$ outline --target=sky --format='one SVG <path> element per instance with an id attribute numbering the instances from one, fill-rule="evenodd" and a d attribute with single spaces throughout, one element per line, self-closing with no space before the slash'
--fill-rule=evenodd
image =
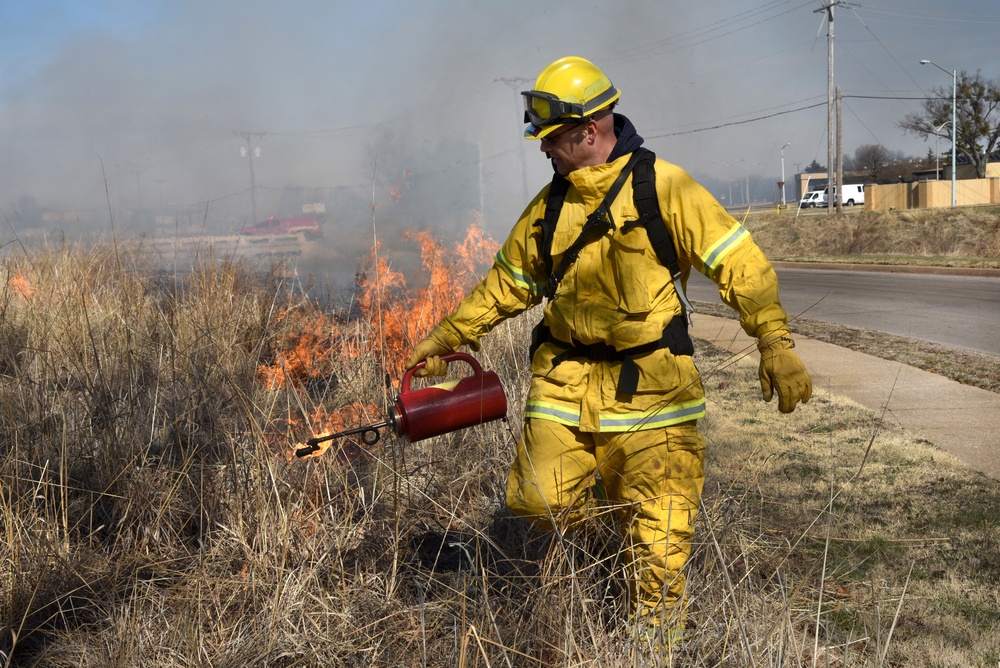
<path id="1" fill-rule="evenodd" d="M 78 219 L 118 217 L 126 223 L 119 233 L 145 233 L 132 211 L 190 212 L 217 227 L 246 225 L 254 216 L 295 215 L 308 200 L 326 199 L 341 231 L 371 229 L 373 201 L 388 216 L 395 201 L 398 226 L 460 228 L 475 214 L 489 232 L 502 239 L 529 199 L 550 179 L 551 169 L 535 142 L 523 140 L 521 92 L 551 60 L 567 55 L 585 56 L 603 69 L 621 92 L 620 106 L 659 157 L 682 166 L 725 200 L 754 178 L 753 199 L 772 199 L 783 165 L 788 180 L 814 160 L 826 165 L 827 17 L 819 0 L 703 0 L 697 3 L 642 0 L 549 2 L 448 0 L 344 2 L 340 0 L 1 0 L 0 13 L 0 211 L 13 230 L 36 224 L 39 211 L 71 211 Z M 1000 79 L 1000 3 L 995 0 L 869 0 L 835 7 L 834 80 L 844 93 L 843 141 L 845 154 L 866 143 L 922 157 L 936 142 L 904 134 L 896 124 L 936 88 L 951 88 L 947 72 L 918 62 L 928 58 L 945 70 L 980 71 L 988 79 Z"/>

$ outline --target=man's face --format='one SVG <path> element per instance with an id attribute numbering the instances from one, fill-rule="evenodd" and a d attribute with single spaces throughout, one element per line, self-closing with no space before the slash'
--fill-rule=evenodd
<path id="1" fill-rule="evenodd" d="M 563 176 L 588 164 L 589 157 L 588 144 L 584 141 L 588 131 L 588 123 L 569 124 L 552 132 L 540 140 L 540 149 L 546 156 L 552 160 L 558 173 Z"/>

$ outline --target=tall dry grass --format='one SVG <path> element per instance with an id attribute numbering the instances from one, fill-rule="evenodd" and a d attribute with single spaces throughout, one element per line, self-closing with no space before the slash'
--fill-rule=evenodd
<path id="1" fill-rule="evenodd" d="M 537 533 L 502 508 L 506 474 L 519 427 L 529 373 L 525 348 L 532 317 L 513 320 L 493 332 L 477 357 L 500 374 L 511 406 L 509 419 L 414 444 L 387 437 L 371 448 L 360 443 L 317 459 L 295 460 L 294 445 L 329 426 L 314 421 L 341 407 L 357 407 L 344 418 L 379 420 L 398 380 L 382 366 L 375 316 L 350 317 L 302 298 L 278 272 L 261 274 L 243 265 L 207 260 L 187 273 L 166 275 L 111 248 L 63 249 L 5 261 L 0 307 L 0 666 L 884 666 L 996 665 L 999 644 L 995 587 L 998 538 L 990 487 L 926 444 L 916 443 L 856 407 L 819 393 L 805 409 L 784 417 L 758 399 L 754 365 L 699 344 L 699 360 L 712 403 L 704 428 L 711 444 L 706 495 L 689 572 L 689 631 L 681 649 L 652 658 L 628 632 L 623 572 L 627 569 L 612 513 L 601 513 L 573 534 Z M 959 517 L 935 495 L 958 490 L 977 499 L 974 511 Z M 297 373 L 303 331 L 316 352 Z M 270 383 L 276 364 L 290 383 Z"/>
<path id="2" fill-rule="evenodd" d="M 761 214 L 753 216 L 747 223 L 755 239 L 771 259 L 832 259 L 836 261 L 858 261 L 859 257 L 877 258 L 886 263 L 909 263 L 932 260 L 937 264 L 973 264 L 981 266 L 995 266 L 1000 254 L 1000 209 L 993 207 L 964 207 L 957 209 L 933 209 L 828 215 Z"/>

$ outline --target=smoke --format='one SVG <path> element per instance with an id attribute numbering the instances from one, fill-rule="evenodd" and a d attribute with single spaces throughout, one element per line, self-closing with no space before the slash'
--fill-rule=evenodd
<path id="1" fill-rule="evenodd" d="M 779 147 L 789 140 L 788 173 L 825 155 L 825 111 L 820 108 L 742 125 L 732 123 L 825 100 L 826 53 L 814 8 L 786 3 L 698 5 L 637 0 L 625 2 L 483 3 L 437 0 L 421 3 L 300 0 L 284 3 L 230 0 L 130 3 L 114 0 L 68 3 L 59 15 L 30 3 L 6 11 L 8 59 L 0 89 L 0 207 L 16 233 L 109 234 L 112 218 L 118 236 L 162 235 L 156 221 L 173 220 L 172 234 L 234 235 L 254 217 L 301 215 L 303 205 L 324 205 L 330 256 L 354 269 L 376 230 L 389 247 L 400 245 L 400 229 L 429 229 L 453 239 L 474 219 L 501 240 L 528 200 L 552 174 L 536 143 L 521 140 L 520 94 L 547 63 L 562 55 L 582 55 L 600 64 L 623 92 L 621 107 L 658 154 L 696 174 L 714 174 L 722 185 L 777 177 Z M 866 61 L 860 45 L 852 44 L 842 75 L 845 86 L 860 80 L 899 80 L 900 61 L 917 63 L 908 50 L 934 43 L 911 25 L 902 41 L 875 44 L 884 57 Z M 887 111 L 849 101 L 845 150 L 876 142 L 898 149 L 894 122 L 908 111 L 897 103 Z M 844 36 L 864 35 L 862 25 L 843 12 Z M 886 48 L 901 50 L 893 59 L 884 58 Z M 724 127 L 684 135 L 714 123 Z"/>

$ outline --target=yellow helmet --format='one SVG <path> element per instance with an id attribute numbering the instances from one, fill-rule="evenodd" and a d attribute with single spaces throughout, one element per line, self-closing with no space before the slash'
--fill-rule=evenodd
<path id="1" fill-rule="evenodd" d="M 599 110 L 611 107 L 618 100 L 620 93 L 605 74 L 591 62 L 581 57 L 571 56 L 558 59 L 546 67 L 537 78 L 534 89 L 522 92 L 526 108 L 524 122 L 529 123 L 523 135 L 529 139 L 541 139 L 564 123 L 581 122 Z"/>

